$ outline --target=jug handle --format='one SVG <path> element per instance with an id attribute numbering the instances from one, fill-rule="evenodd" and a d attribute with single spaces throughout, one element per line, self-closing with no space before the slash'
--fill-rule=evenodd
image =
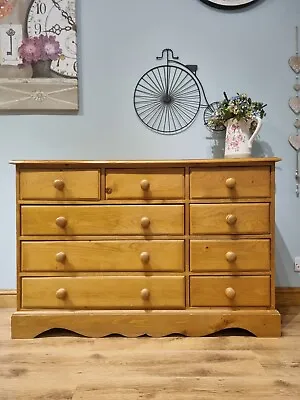
<path id="1" fill-rule="evenodd" d="M 248 147 L 251 148 L 253 143 L 253 142 L 258 134 L 261 128 L 262 124 L 262 119 L 258 117 L 254 117 L 253 120 L 257 122 L 257 125 L 255 130 L 251 136 L 248 142 Z"/>

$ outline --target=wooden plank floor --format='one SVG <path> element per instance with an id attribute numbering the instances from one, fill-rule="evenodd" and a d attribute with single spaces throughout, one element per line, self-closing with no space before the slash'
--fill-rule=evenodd
<path id="1" fill-rule="evenodd" d="M 238 331 L 201 338 L 189 338 L 174 336 L 156 339 L 144 337 L 131 339 L 116 336 L 99 339 L 83 338 L 75 335 L 55 337 L 50 336 L 29 340 L 10 340 L 10 317 L 13 310 L 0 309 L 0 400 L 126 400 L 237 400 L 300 400 L 300 346 L 300 307 L 282 309 L 282 337 L 262 339 L 249 336 L 242 336 Z"/>

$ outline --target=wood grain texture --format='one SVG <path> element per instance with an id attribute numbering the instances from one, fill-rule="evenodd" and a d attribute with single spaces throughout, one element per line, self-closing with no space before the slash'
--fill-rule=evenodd
<path id="1" fill-rule="evenodd" d="M 35 271 L 72 272 L 76 271 L 80 272 L 89 271 L 138 271 L 142 272 L 161 271 L 184 271 L 184 240 L 107 240 L 105 241 L 31 241 L 22 242 L 22 266 L 21 271 L 26 272 Z M 60 260 L 56 260 L 59 254 L 66 255 Z"/>
<path id="2" fill-rule="evenodd" d="M 268 157 L 254 158 L 249 158 L 237 159 L 227 159 L 223 158 L 217 159 L 197 159 L 159 160 L 160 159 L 152 160 L 85 160 L 11 160 L 10 163 L 16 165 L 22 165 L 22 167 L 29 167 L 33 166 L 38 167 L 46 167 L 53 168 L 53 166 L 60 166 L 67 167 L 82 166 L 86 167 L 87 165 L 97 167 L 108 167 L 106 168 L 117 167 L 140 166 L 144 167 L 153 166 L 157 167 L 166 166 L 183 166 L 187 165 L 192 167 L 206 165 L 210 166 L 219 165 L 228 165 L 242 166 L 246 165 L 248 166 L 269 165 L 281 161 L 281 158 L 277 157 Z"/>
<path id="3" fill-rule="evenodd" d="M 190 233 L 199 235 L 204 234 L 256 234 L 260 234 L 269 233 L 270 227 L 269 204 L 257 203 L 255 204 L 194 204 L 190 205 L 190 223 L 191 221 Z M 227 217 L 232 215 L 236 217 L 236 223 L 230 225 L 227 221 Z"/>
<path id="4" fill-rule="evenodd" d="M 184 199 L 184 170 L 179 168 L 161 169 L 132 169 L 107 169 L 106 174 L 106 199 Z M 143 183 L 146 184 L 144 190 L 142 188 Z"/>
<path id="5" fill-rule="evenodd" d="M 290 308 L 296 306 L 300 306 L 300 288 L 296 287 L 276 287 L 275 294 L 276 300 L 276 304 L 275 304 L 277 308 L 281 308 L 285 307 Z M 0 293 L 0 309 L 7 308 L 16 309 L 17 299 L 17 290 L 2 290 Z"/>
<path id="6" fill-rule="evenodd" d="M 253 306 L 270 307 L 270 278 L 266 276 L 261 276 L 257 277 L 253 276 L 235 276 L 227 277 L 223 276 L 215 277 L 191 276 L 190 281 L 190 292 L 191 306 L 196 307 L 211 307 L 215 306 L 222 307 L 249 307 Z M 233 298 L 228 298 L 225 293 L 227 288 L 230 288 L 234 290 L 235 294 Z"/>
<path id="7" fill-rule="evenodd" d="M 182 205 L 129 205 L 126 207 L 119 205 L 105 205 L 101 206 L 22 206 L 21 213 L 21 217 L 22 235 L 91 235 L 95 234 L 110 235 L 108 234 L 117 235 L 128 234 L 135 235 L 184 234 L 184 209 Z M 56 225 L 56 220 L 59 216 L 66 219 L 67 225 L 63 228 Z M 150 223 L 148 227 L 142 228 L 142 218 L 148 218 Z"/>
<path id="8" fill-rule="evenodd" d="M 300 391 L 299 372 L 300 351 L 297 345 L 300 337 L 300 307 L 282 309 L 282 338 L 258 338 L 244 335 L 239 331 L 231 330 L 209 337 L 191 337 L 173 336 L 161 338 L 126 338 L 113 336 L 102 339 L 80 337 L 67 331 L 53 332 L 33 340 L 10 340 L 10 326 L 11 310 L 0 310 L 0 400 L 113 400 L 117 399 L 134 400 L 163 400 L 167 399 L 190 400 L 198 399 L 253 400 L 261 399 L 268 400 L 298 400 Z"/>
<path id="9" fill-rule="evenodd" d="M 190 183 L 190 196 L 192 199 L 207 198 L 213 199 L 218 198 L 249 198 L 253 197 L 257 198 L 270 196 L 270 171 L 269 167 L 232 167 L 230 168 L 226 167 L 225 169 L 215 168 L 204 168 L 192 169 Z M 229 188 L 226 184 L 229 179 L 233 180 L 233 186 Z"/>
<path id="10" fill-rule="evenodd" d="M 280 160 L 276 158 L 252 159 L 213 160 L 91 161 L 17 162 L 17 172 L 26 174 L 40 172 L 51 177 L 51 185 L 61 193 L 67 186 L 62 176 L 54 179 L 52 173 L 59 171 L 66 175 L 74 171 L 82 177 L 87 171 L 97 175 L 97 199 L 79 198 L 22 199 L 17 193 L 18 233 L 17 242 L 19 258 L 17 262 L 18 308 L 13 317 L 12 333 L 17 337 L 33 337 L 45 330 L 63 327 L 88 336 L 103 336 L 113 333 L 132 336 L 146 335 L 163 336 L 173 332 L 188 335 L 200 335 L 215 334 L 218 330 L 240 327 L 258 336 L 280 336 L 280 314 L 275 310 L 274 265 L 274 163 Z M 204 247 L 198 247 L 203 240 Z"/>
<path id="11" fill-rule="evenodd" d="M 22 171 L 20 174 L 20 199 L 27 200 L 33 199 L 62 200 L 73 199 L 77 200 L 84 199 L 99 199 L 100 183 L 98 170 L 74 171 L 62 171 L 58 170 L 46 171 L 33 171 Z M 59 179 L 63 184 L 62 188 L 57 189 L 53 183 Z"/>
<path id="12" fill-rule="evenodd" d="M 93 277 L 60 277 L 42 278 L 34 277 L 22 278 L 22 309 L 29 309 L 112 309 L 180 309 L 185 307 L 184 288 L 184 277 L 180 276 L 157 276 L 153 277 L 135 276 L 104 276 L 100 277 L 95 276 Z M 65 297 L 61 299 L 56 296 L 57 291 L 62 288 L 66 293 Z M 145 299 L 141 295 L 141 291 L 145 289 L 149 291 L 149 298 Z"/>
<path id="13" fill-rule="evenodd" d="M 192 272 L 204 272 L 208 271 L 213 272 L 219 271 L 228 272 L 259 271 L 268 271 L 270 268 L 270 240 L 262 239 L 251 240 L 251 239 L 227 240 L 190 240 L 190 268 Z"/>
<path id="14" fill-rule="evenodd" d="M 117 311 L 119 310 L 68 311 L 50 310 L 20 311 L 12 315 L 12 338 L 33 338 L 42 333 L 58 327 L 89 337 L 103 337 L 115 333 L 130 337 L 136 337 L 147 334 L 152 337 L 161 337 L 173 334 L 179 334 L 189 336 L 203 336 L 219 332 L 225 329 L 238 328 L 246 330 L 259 337 L 280 337 L 281 319 L 279 312 L 275 310 L 239 310 L 233 311 L 229 308 L 219 308 L 221 309 L 176 310 L 172 311 L 164 310 L 141 311 L 137 310 Z"/>

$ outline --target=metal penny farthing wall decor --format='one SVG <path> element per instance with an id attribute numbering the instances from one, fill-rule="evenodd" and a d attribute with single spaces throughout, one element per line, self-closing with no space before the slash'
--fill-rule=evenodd
<path id="1" fill-rule="evenodd" d="M 174 56 L 173 50 L 165 48 L 162 52 L 161 56 L 156 57 L 157 60 L 162 60 L 166 54 L 166 63 L 155 67 L 146 72 L 140 79 L 137 84 L 134 91 L 134 107 L 137 115 L 144 125 L 153 131 L 160 134 L 171 135 L 178 134 L 192 125 L 201 107 L 205 108 L 204 115 L 204 122 L 206 126 L 209 117 L 214 111 L 218 103 L 216 102 L 209 104 L 202 84 L 196 74 L 198 67 L 197 65 L 185 65 L 179 62 L 179 57 Z"/>

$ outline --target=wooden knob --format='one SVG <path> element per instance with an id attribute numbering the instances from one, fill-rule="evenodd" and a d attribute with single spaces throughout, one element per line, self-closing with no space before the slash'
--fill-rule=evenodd
<path id="1" fill-rule="evenodd" d="M 67 224 L 67 219 L 64 217 L 58 217 L 56 220 L 56 225 L 60 227 L 61 228 L 65 228 Z"/>
<path id="2" fill-rule="evenodd" d="M 148 228 L 150 225 L 150 219 L 147 217 L 142 217 L 141 222 L 141 226 L 144 228 Z"/>
<path id="3" fill-rule="evenodd" d="M 226 184 L 227 188 L 233 189 L 236 185 L 236 180 L 233 178 L 230 178 L 226 179 Z"/>
<path id="4" fill-rule="evenodd" d="M 65 262 L 66 258 L 66 254 L 64 252 L 60 252 L 56 254 L 56 261 L 61 263 Z"/>
<path id="5" fill-rule="evenodd" d="M 150 292 L 149 289 L 145 288 L 143 290 L 142 288 L 140 295 L 141 293 L 141 298 L 144 300 L 148 300 L 150 296 Z"/>
<path id="6" fill-rule="evenodd" d="M 237 217 L 235 215 L 231 214 L 230 214 L 226 216 L 226 220 L 227 224 L 232 225 L 234 225 L 236 223 L 237 219 Z"/>
<path id="7" fill-rule="evenodd" d="M 226 259 L 228 262 L 232 262 L 236 261 L 237 256 L 236 255 L 234 252 L 230 251 L 226 253 Z"/>
<path id="8" fill-rule="evenodd" d="M 230 287 L 228 287 L 227 289 L 226 287 L 225 293 L 226 297 L 230 299 L 233 299 L 235 297 L 236 293 L 234 289 Z"/>
<path id="9" fill-rule="evenodd" d="M 149 190 L 150 186 L 150 184 L 148 180 L 145 179 L 140 182 L 141 189 L 145 191 Z"/>
<path id="10" fill-rule="evenodd" d="M 140 257 L 141 261 L 145 264 L 149 262 L 150 258 L 150 256 L 148 252 L 142 252 L 140 255 Z"/>
<path id="11" fill-rule="evenodd" d="M 67 294 L 67 290 L 63 288 L 61 288 L 57 290 L 56 293 L 56 298 L 62 300 L 66 298 Z"/>
<path id="12" fill-rule="evenodd" d="M 64 181 L 60 179 L 56 179 L 53 184 L 56 189 L 62 191 L 64 189 L 65 185 Z"/>

